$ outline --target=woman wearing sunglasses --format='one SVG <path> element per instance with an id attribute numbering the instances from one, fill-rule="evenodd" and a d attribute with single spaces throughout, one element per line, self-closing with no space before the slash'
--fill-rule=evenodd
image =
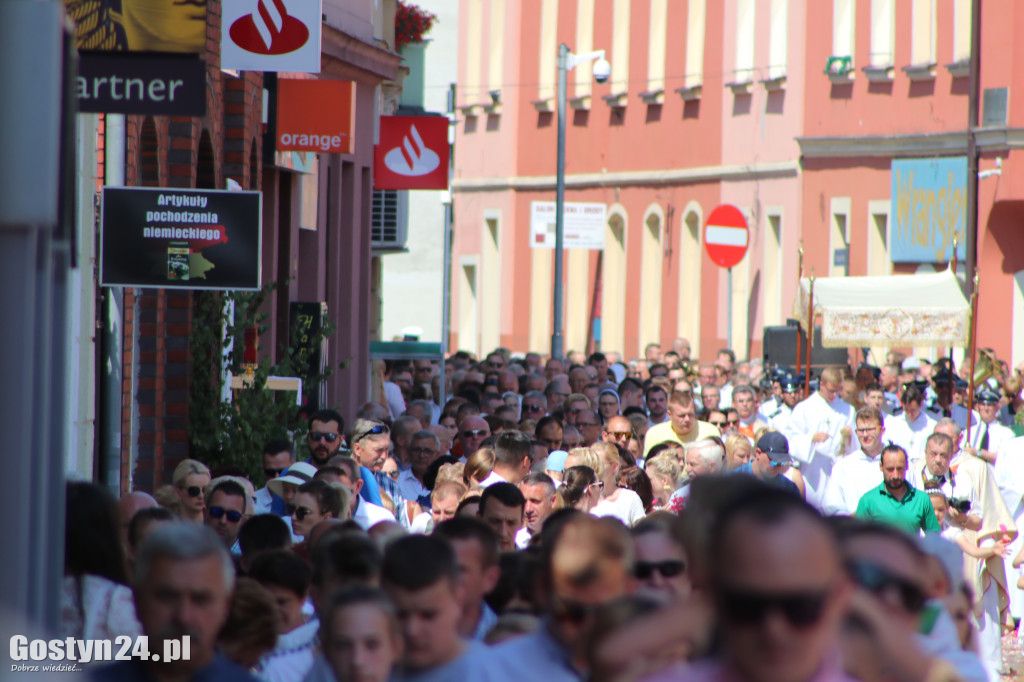
<path id="1" fill-rule="evenodd" d="M 307 537 L 314 526 L 321 521 L 328 518 L 342 518 L 342 511 L 346 502 L 343 498 L 342 488 L 333 486 L 321 480 L 314 480 L 299 486 L 295 499 L 295 505 L 292 513 L 293 533 L 297 536 Z"/>
<path id="2" fill-rule="evenodd" d="M 184 459 L 175 469 L 172 480 L 177 502 L 177 514 L 183 520 L 199 523 L 204 523 L 204 512 L 205 508 L 204 489 L 210 482 L 211 478 L 209 469 L 201 462 L 191 459 Z"/>

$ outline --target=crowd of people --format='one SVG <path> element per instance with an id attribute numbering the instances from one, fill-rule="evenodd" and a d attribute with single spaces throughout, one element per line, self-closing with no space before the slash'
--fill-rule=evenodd
<path id="1" fill-rule="evenodd" d="M 329 408 L 309 414 L 308 429 L 293 440 L 270 440 L 262 450 L 262 480 L 187 458 L 178 465 L 169 484 L 155 491 L 132 490 L 117 502 L 102 486 L 68 482 L 63 636 L 90 639 L 146 635 L 154 652 L 167 640 L 190 636 L 189 661 L 134 660 L 90 667 L 99 680 L 252 680 L 299 682 L 494 680 L 730 680 L 756 682 L 962 680 L 995 682 L 1012 672 L 1002 657 L 1002 635 L 1014 628 L 1024 606 L 1024 540 L 1016 531 L 1024 516 L 1024 439 L 1013 430 L 1023 415 L 1020 368 L 985 380 L 968 410 L 967 385 L 947 359 L 932 363 L 891 353 L 882 367 L 827 367 L 810 374 L 738 360 L 728 349 L 706 363 L 690 357 L 689 343 L 679 338 L 668 351 L 651 343 L 642 358 L 626 363 L 612 353 L 549 358 L 497 349 L 481 360 L 461 351 L 446 360 L 444 388 L 437 362 L 378 363 L 373 398 L 350 421 Z"/>

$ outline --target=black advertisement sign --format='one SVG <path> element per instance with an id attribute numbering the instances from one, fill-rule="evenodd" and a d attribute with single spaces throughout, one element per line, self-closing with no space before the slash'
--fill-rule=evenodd
<path id="1" fill-rule="evenodd" d="M 100 281 L 102 286 L 124 286 L 191 289 L 256 290 L 260 288 L 261 240 L 261 192 L 249 192 L 158 188 L 103 187 L 103 200 L 101 240 Z"/>
<path id="2" fill-rule="evenodd" d="M 110 113 L 189 116 L 200 117 L 205 115 L 206 103 L 206 65 L 197 55 L 90 52 L 81 52 L 76 90 L 79 111 L 85 113 Z"/>

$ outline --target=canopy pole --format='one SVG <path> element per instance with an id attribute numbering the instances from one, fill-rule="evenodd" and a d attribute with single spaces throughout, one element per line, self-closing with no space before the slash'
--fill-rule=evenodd
<path id="1" fill-rule="evenodd" d="M 956 266 L 958 243 L 958 239 L 956 234 L 954 234 L 952 255 L 950 261 L 950 269 L 955 278 L 956 275 Z M 955 368 L 953 356 L 954 348 L 951 343 L 949 350 L 949 358 L 951 367 L 951 371 L 955 374 L 954 370 Z"/>
<path id="2" fill-rule="evenodd" d="M 800 328 L 799 323 L 797 327 L 796 344 L 796 377 L 798 380 L 802 365 L 802 356 Z M 804 253 L 802 239 L 798 252 L 798 274 L 797 291 L 800 292 L 801 282 L 803 275 L 803 259 Z"/>
<path id="3" fill-rule="evenodd" d="M 973 291 L 971 295 L 970 340 L 969 346 L 970 358 L 970 372 L 968 402 L 967 408 L 968 410 L 965 443 L 970 443 L 971 427 L 973 411 L 975 390 L 975 366 L 977 338 L 977 312 L 979 293 L 979 276 L 975 274 L 973 282 Z M 955 382 L 955 376 L 950 379 Z"/>
<path id="4" fill-rule="evenodd" d="M 804 386 L 804 398 L 808 398 L 810 391 L 811 359 L 811 351 L 813 344 L 813 337 L 815 325 L 814 314 L 814 288 L 815 278 L 812 270 L 812 274 L 809 280 L 809 297 L 807 323 L 808 328 L 807 333 L 808 334 L 806 346 L 806 372 Z"/>

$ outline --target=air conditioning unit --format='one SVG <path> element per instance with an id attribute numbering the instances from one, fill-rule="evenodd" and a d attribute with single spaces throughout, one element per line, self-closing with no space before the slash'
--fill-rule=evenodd
<path id="1" fill-rule="evenodd" d="M 374 190 L 373 197 L 371 225 L 371 233 L 372 247 L 374 251 L 400 251 L 406 249 L 408 221 L 408 190 Z"/>

